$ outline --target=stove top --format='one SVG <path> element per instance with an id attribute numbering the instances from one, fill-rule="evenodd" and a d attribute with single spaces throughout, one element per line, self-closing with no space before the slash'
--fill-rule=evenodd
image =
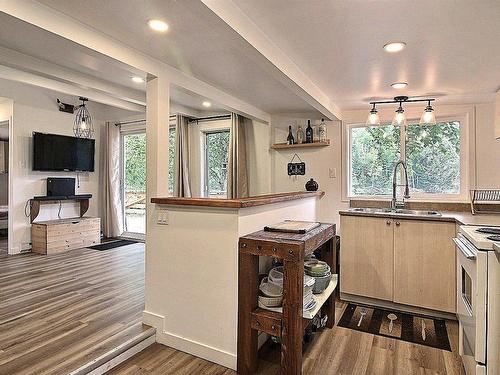
<path id="1" fill-rule="evenodd" d="M 469 226 L 465 225 L 464 226 L 460 226 L 459 231 L 462 234 L 479 250 L 484 250 L 488 251 L 493 250 L 493 244 L 500 244 L 500 227 Z"/>

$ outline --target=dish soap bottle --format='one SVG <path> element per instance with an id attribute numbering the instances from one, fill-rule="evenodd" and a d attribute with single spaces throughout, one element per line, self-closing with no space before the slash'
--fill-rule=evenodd
<path id="1" fill-rule="evenodd" d="M 289 126 L 289 131 L 287 139 L 287 144 L 289 145 L 293 145 L 295 142 L 292 132 L 292 128 L 293 127 Z"/>
<path id="2" fill-rule="evenodd" d="M 297 131 L 297 138 L 296 140 L 298 144 L 302 144 L 304 140 L 304 131 L 303 131 L 301 126 L 299 124 Z"/>
<path id="3" fill-rule="evenodd" d="M 312 121 L 308 120 L 308 125 L 306 129 L 306 143 L 312 143 L 313 141 L 313 128 L 311 126 L 311 122 Z"/>
<path id="4" fill-rule="evenodd" d="M 324 119 L 322 119 L 320 124 L 319 127 L 319 141 L 322 142 L 326 142 L 327 136 L 327 131 L 326 124 Z"/>

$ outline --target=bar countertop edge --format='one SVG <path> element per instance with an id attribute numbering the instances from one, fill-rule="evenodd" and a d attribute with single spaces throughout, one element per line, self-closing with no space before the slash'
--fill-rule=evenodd
<path id="1" fill-rule="evenodd" d="M 297 192 L 280 193 L 270 194 L 243 198 L 233 199 L 198 198 L 161 197 L 157 197 L 151 198 L 151 203 L 166 205 L 191 206 L 209 207 L 228 208 L 244 208 L 264 205 L 288 201 L 313 197 L 322 197 L 325 193 L 322 191 L 295 191 Z"/>

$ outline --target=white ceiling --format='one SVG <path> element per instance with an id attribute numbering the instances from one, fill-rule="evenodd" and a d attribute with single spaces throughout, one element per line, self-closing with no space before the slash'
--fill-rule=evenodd
<path id="1" fill-rule="evenodd" d="M 146 2 L 137 0 L 132 1 L 114 0 L 40 0 L 39 2 L 51 7 L 142 52 L 173 66 L 269 113 L 313 111 L 313 107 L 300 98 L 276 78 L 275 67 L 268 62 L 263 62 L 261 55 L 250 47 L 245 40 L 198 0 L 150 0 Z M 170 25 L 169 31 L 164 34 L 154 33 L 147 25 L 147 21 L 153 18 L 165 19 Z"/>
<path id="2" fill-rule="evenodd" d="M 373 98 L 389 98 L 400 94 L 416 95 L 435 95 L 441 98 L 438 102 L 474 102 L 491 101 L 494 93 L 500 86 L 500 0 L 402 0 L 398 1 L 324 0 L 275 0 L 271 1 L 233 0 L 235 4 L 341 108 L 357 107 Z M 388 54 L 381 48 L 386 42 L 400 40 L 406 42 L 408 48 L 397 54 Z M 406 81 L 409 85 L 405 90 L 395 90 L 388 85 L 398 81 Z"/>
<path id="3" fill-rule="evenodd" d="M 0 45 L 19 52 L 44 60 L 72 70 L 139 91 L 145 91 L 145 84 L 139 85 L 131 81 L 132 76 L 140 76 L 146 78 L 145 73 L 124 64 L 83 46 L 1 12 L 0 13 Z"/>

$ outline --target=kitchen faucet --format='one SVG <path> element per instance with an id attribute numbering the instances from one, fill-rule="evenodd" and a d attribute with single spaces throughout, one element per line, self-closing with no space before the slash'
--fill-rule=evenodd
<path id="1" fill-rule="evenodd" d="M 393 192 L 391 204 L 391 210 L 394 210 L 398 208 L 404 208 L 404 201 L 405 197 L 406 199 L 410 198 L 409 187 L 408 181 L 407 168 L 406 164 L 403 160 L 399 160 L 396 164 L 394 168 L 393 175 Z M 398 185 L 396 181 L 396 176 L 399 164 L 400 166 L 401 164 L 404 170 L 405 185 Z M 398 202 L 397 200 L 397 196 L 396 191 L 398 186 L 405 186 L 405 191 L 404 196 L 402 202 Z"/>

